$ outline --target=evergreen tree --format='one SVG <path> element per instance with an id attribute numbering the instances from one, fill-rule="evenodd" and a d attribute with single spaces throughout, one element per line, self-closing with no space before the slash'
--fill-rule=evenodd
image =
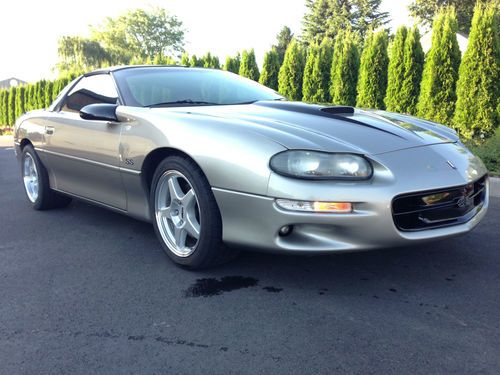
<path id="1" fill-rule="evenodd" d="M 15 117 L 17 118 L 21 116 L 25 111 L 24 96 L 25 91 L 25 87 L 24 86 L 20 86 L 16 88 L 15 109 Z"/>
<path id="2" fill-rule="evenodd" d="M 310 44 L 306 60 L 303 77 L 303 95 L 302 100 L 308 102 L 313 102 L 312 98 L 316 93 L 318 86 L 318 80 L 313 77 L 314 72 L 314 68 L 317 63 L 319 59 L 319 45 L 315 42 Z"/>
<path id="3" fill-rule="evenodd" d="M 207 52 L 200 60 L 202 61 L 201 66 L 207 68 L 213 68 L 218 69 L 220 68 L 220 64 L 219 59 L 217 56 L 213 56 L 210 52 Z"/>
<path id="4" fill-rule="evenodd" d="M 428 26 L 431 25 L 437 11 L 443 6 L 454 6 L 457 16 L 458 30 L 469 34 L 474 7 L 477 1 L 478 0 L 414 0 L 408 7 L 411 16 L 416 18 L 421 23 Z"/>
<path id="5" fill-rule="evenodd" d="M 416 115 L 417 113 L 417 107 L 424 64 L 424 53 L 420 41 L 420 34 L 417 27 L 412 27 L 408 32 L 404 47 L 404 75 L 400 99 L 400 112 Z"/>
<path id="6" fill-rule="evenodd" d="M 319 52 L 314 64 L 311 79 L 310 85 L 316 88 L 310 99 L 311 102 L 322 103 L 327 103 L 331 101 L 329 89 L 330 89 L 332 59 L 333 55 L 333 43 L 329 38 L 325 38 L 319 46 Z"/>
<path id="7" fill-rule="evenodd" d="M 370 33 L 367 38 L 365 46 L 362 55 L 360 68 L 358 85 L 357 106 L 367 108 L 384 109 L 384 98 L 386 93 L 387 83 L 387 77 L 388 57 L 387 53 L 388 39 L 388 34 L 384 31 L 380 31 L 374 34 Z"/>
<path id="8" fill-rule="evenodd" d="M 190 61 L 190 66 L 193 67 L 203 67 L 203 61 L 202 59 L 198 59 L 196 55 L 192 55 Z"/>
<path id="9" fill-rule="evenodd" d="M 244 50 L 242 53 L 241 64 L 240 63 L 239 75 L 249 78 L 257 82 L 259 78 L 259 70 L 256 62 L 254 50 L 252 49 L 248 51 Z"/>
<path id="10" fill-rule="evenodd" d="M 189 63 L 189 54 L 186 52 L 184 52 L 181 57 L 181 63 L 180 61 L 181 66 L 187 66 L 191 65 Z"/>
<path id="11" fill-rule="evenodd" d="M 336 38 L 331 69 L 331 73 L 330 94 L 332 102 L 338 105 L 345 105 L 354 106 L 356 102 L 356 92 L 359 66 L 359 54 L 353 33 L 349 29 L 344 31 L 340 31 Z"/>
<path id="12" fill-rule="evenodd" d="M 401 96 L 405 71 L 405 60 L 404 56 L 406 37 L 407 39 L 408 30 L 405 26 L 401 26 L 397 30 L 393 41 L 390 47 L 390 56 L 388 70 L 388 82 L 385 103 L 387 110 L 396 112 L 405 113 L 401 105 Z"/>
<path id="13" fill-rule="evenodd" d="M 388 12 L 382 12 L 379 10 L 382 0 L 306 0 L 307 11 L 303 19 L 303 39 L 305 43 L 309 44 L 315 41 L 318 42 L 327 37 L 334 39 L 341 30 L 351 29 L 363 37 L 370 27 L 376 29 L 390 21 Z"/>
<path id="14" fill-rule="evenodd" d="M 233 73 L 238 74 L 239 72 L 241 61 L 241 57 L 239 51 L 236 56 L 232 57 L 231 56 L 227 56 L 225 61 L 224 70 L 229 71 Z"/>
<path id="15" fill-rule="evenodd" d="M 3 105 L 3 117 L 4 121 L 3 125 L 9 125 L 9 97 L 10 91 L 8 90 L 4 90 Z"/>
<path id="16" fill-rule="evenodd" d="M 41 80 L 40 83 L 39 90 L 37 93 L 37 105 L 39 109 L 45 108 L 45 94 L 46 80 Z"/>
<path id="17" fill-rule="evenodd" d="M 54 82 L 52 81 L 48 81 L 46 85 L 45 92 L 45 106 L 46 108 L 50 107 L 51 104 L 53 100 L 52 99 Z"/>
<path id="18" fill-rule="evenodd" d="M 278 51 L 273 47 L 271 50 L 265 53 L 262 71 L 259 80 L 261 84 L 278 91 L 278 79 L 280 67 L 279 55 Z"/>
<path id="19" fill-rule="evenodd" d="M 171 57 L 163 54 L 156 54 L 152 62 L 155 65 L 176 65 L 176 64 L 175 60 Z"/>
<path id="20" fill-rule="evenodd" d="M 0 89 L 0 126 L 8 124 L 7 123 L 5 114 L 6 108 L 4 104 L 5 94 L 6 96 L 6 90 Z"/>
<path id="21" fill-rule="evenodd" d="M 454 120 L 454 124 L 464 138 L 475 139 L 490 136 L 500 124 L 500 29 L 499 13 L 493 2 L 487 5 L 478 2 L 475 8 L 474 13 L 468 47 L 465 53 L 460 67 L 457 88 L 457 102 Z"/>
<path id="22" fill-rule="evenodd" d="M 10 87 L 9 91 L 8 106 L 8 125 L 12 126 L 15 122 L 16 118 L 16 94 L 17 88 L 15 87 Z"/>
<path id="23" fill-rule="evenodd" d="M 432 37 L 432 46 L 428 53 L 424 68 L 418 107 L 418 115 L 426 119 L 447 125 L 451 124 L 453 114 L 455 109 L 456 93 L 456 85 L 461 55 L 456 37 L 457 27 L 455 12 L 453 8 L 444 8 L 437 16 L 433 24 Z"/>
<path id="24" fill-rule="evenodd" d="M 276 49 L 276 50 L 279 56 L 279 62 L 280 66 L 282 65 L 287 48 L 293 38 L 293 34 L 288 26 L 284 26 L 279 33 L 276 38 L 277 40 L 277 44 L 272 46 Z"/>
<path id="25" fill-rule="evenodd" d="M 284 60 L 279 72 L 278 83 L 279 92 L 290 100 L 300 101 L 302 97 L 303 74 L 305 65 L 305 54 L 302 48 L 294 38 L 290 43 L 285 55 Z"/>

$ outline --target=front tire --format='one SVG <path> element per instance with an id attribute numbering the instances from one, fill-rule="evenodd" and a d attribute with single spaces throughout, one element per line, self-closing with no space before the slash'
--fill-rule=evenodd
<path id="1" fill-rule="evenodd" d="M 35 210 L 45 210 L 55 208 L 65 207 L 71 202 L 71 198 L 58 194 L 50 188 L 49 179 L 47 171 L 41 162 L 32 146 L 27 144 L 23 149 L 22 156 L 21 172 L 27 198 L 30 203 Z"/>
<path id="2" fill-rule="evenodd" d="M 163 160 L 157 168 L 153 177 L 150 194 L 150 205 L 155 231 L 167 255 L 177 264 L 192 269 L 198 269 L 205 268 L 225 262 L 233 255 L 232 251 L 225 247 L 222 240 L 222 222 L 220 212 L 208 182 L 200 168 L 190 158 L 179 156 L 171 156 Z"/>

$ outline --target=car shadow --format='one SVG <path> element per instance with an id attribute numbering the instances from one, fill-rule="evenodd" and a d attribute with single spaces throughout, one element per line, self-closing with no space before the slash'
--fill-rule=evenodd
<path id="1" fill-rule="evenodd" d="M 214 268 L 197 271 L 182 270 L 175 265 L 163 252 L 156 238 L 152 225 L 106 210 L 81 202 L 75 202 L 67 210 L 73 213 L 72 218 L 78 222 L 91 220 L 100 227 L 110 227 L 106 229 L 110 235 L 122 238 L 123 231 L 129 233 L 132 244 L 137 246 L 134 251 L 130 246 L 124 247 L 129 257 L 131 251 L 138 257 L 138 261 L 161 263 L 165 273 L 184 273 L 183 278 L 192 280 L 192 285 L 186 285 L 186 290 L 207 286 L 207 294 L 199 293 L 199 296 L 210 296 L 237 289 L 258 286 L 261 291 L 272 293 L 285 293 L 289 291 L 306 291 L 321 295 L 351 295 L 368 296 L 375 299 L 394 296 L 398 293 L 415 293 L 432 290 L 437 293 L 448 288 L 452 285 L 465 285 L 467 281 L 478 277 L 477 270 L 493 261 L 485 250 L 489 245 L 493 246 L 496 240 L 494 227 L 498 220 L 492 213 L 492 208 L 483 223 L 474 231 L 465 236 L 438 241 L 416 246 L 374 250 L 373 251 L 310 256 L 306 255 L 274 254 L 242 250 L 240 254 L 231 262 Z M 500 200 L 496 200 L 493 205 L 499 206 Z"/>

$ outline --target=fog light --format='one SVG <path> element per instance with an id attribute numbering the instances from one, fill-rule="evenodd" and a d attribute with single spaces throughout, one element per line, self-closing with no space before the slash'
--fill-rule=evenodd
<path id="1" fill-rule="evenodd" d="M 288 225 L 287 225 L 280 228 L 279 233 L 280 236 L 286 236 L 291 233 L 293 227 Z"/>
<path id="2" fill-rule="evenodd" d="M 298 201 L 283 199 L 277 199 L 276 202 L 278 206 L 284 209 L 293 211 L 310 212 L 333 213 L 348 213 L 352 212 L 352 203 L 348 202 L 330 202 L 308 201 Z"/>

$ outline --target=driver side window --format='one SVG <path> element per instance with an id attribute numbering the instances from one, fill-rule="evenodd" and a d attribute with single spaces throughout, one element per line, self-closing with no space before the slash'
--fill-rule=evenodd
<path id="1" fill-rule="evenodd" d="M 118 95 L 112 79 L 109 74 L 99 74 L 82 78 L 70 92 L 66 98 L 61 110 L 67 112 L 78 112 L 85 106 L 91 104 L 101 103 L 116 104 L 118 99 Z"/>

